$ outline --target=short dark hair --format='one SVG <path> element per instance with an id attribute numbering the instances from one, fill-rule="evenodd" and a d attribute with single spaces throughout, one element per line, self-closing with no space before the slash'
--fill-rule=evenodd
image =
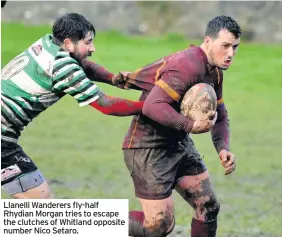
<path id="1" fill-rule="evenodd" d="M 92 31 L 94 35 L 96 34 L 94 26 L 84 17 L 81 15 L 77 13 L 67 13 L 56 20 L 53 26 L 53 36 L 61 42 L 63 42 L 66 38 L 70 38 L 73 42 L 76 42 L 82 39 L 84 39 L 89 31 Z"/>
<path id="2" fill-rule="evenodd" d="M 232 33 L 235 37 L 236 39 L 240 37 L 242 33 L 242 30 L 238 23 L 232 18 L 228 16 L 218 16 L 209 21 L 209 22 L 206 29 L 205 36 L 209 36 L 215 38 L 216 38 L 218 33 L 223 29 L 225 29 Z"/>

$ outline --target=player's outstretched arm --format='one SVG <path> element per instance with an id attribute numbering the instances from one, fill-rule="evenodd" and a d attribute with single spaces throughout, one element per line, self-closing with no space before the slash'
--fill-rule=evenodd
<path id="1" fill-rule="evenodd" d="M 87 59 L 84 59 L 81 63 L 83 69 L 85 73 L 90 80 L 104 83 L 116 86 L 123 89 L 125 88 L 125 85 L 126 73 L 121 73 L 115 74 L 109 71 L 100 65 Z"/>
<path id="2" fill-rule="evenodd" d="M 143 101 L 131 101 L 126 99 L 115 97 L 109 96 L 104 94 L 104 95 L 100 97 L 95 101 L 90 104 L 90 105 L 104 114 L 108 115 L 117 116 L 127 116 L 139 114 L 142 112 L 142 108 L 144 103 Z"/>
<path id="3" fill-rule="evenodd" d="M 85 72 L 77 62 L 66 54 L 65 57 L 64 64 L 62 65 L 59 60 L 55 65 L 53 69 L 53 90 L 59 93 L 66 93 L 70 95 L 77 100 L 80 106 L 90 105 L 105 114 L 117 116 L 128 116 L 138 114 L 142 111 L 143 102 L 139 101 L 132 101 L 121 98 L 118 98 L 105 95 L 98 86 L 89 79 L 85 73 Z M 98 78 L 106 78 L 106 73 L 104 74 L 105 76 L 101 76 L 103 73 L 99 73 L 100 77 Z M 99 72 L 104 71 L 101 68 L 97 71 Z"/>

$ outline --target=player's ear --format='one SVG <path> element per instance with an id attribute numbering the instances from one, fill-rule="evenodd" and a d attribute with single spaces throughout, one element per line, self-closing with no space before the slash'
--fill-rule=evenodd
<path id="1" fill-rule="evenodd" d="M 65 38 L 63 42 L 64 46 L 68 52 L 74 52 L 74 44 L 70 38 Z"/>
<path id="2" fill-rule="evenodd" d="M 204 41 L 205 44 L 209 44 L 212 40 L 213 39 L 209 36 L 205 36 Z"/>

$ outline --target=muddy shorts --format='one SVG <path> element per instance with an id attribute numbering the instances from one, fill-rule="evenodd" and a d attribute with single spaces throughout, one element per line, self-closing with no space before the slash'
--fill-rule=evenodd
<path id="1" fill-rule="evenodd" d="M 44 178 L 40 171 L 37 168 L 37 167 L 31 159 L 23 150 L 18 144 L 10 144 L 10 142 L 8 146 L 6 142 L 1 141 L 1 183 L 2 189 L 11 194 L 22 192 L 37 186 L 44 182 Z"/>
<path id="2" fill-rule="evenodd" d="M 184 176 L 192 176 L 200 174 L 207 170 L 207 169 L 198 151 L 197 151 L 191 138 L 187 141 L 168 146 L 164 148 L 144 148 L 124 149 L 124 159 L 127 167 L 133 180 L 136 197 L 144 199 L 157 200 L 168 198 L 172 193 L 172 191 L 180 178 Z"/>

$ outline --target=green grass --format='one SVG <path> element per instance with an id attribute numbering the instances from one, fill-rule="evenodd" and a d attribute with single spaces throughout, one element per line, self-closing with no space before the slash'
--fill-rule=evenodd
<path id="1" fill-rule="evenodd" d="M 282 160 L 281 123 L 282 111 L 281 107 L 282 95 L 281 67 L 282 63 L 282 47 L 277 45 L 262 45 L 242 43 L 233 65 L 225 74 L 224 91 L 224 97 L 228 108 L 231 124 L 231 146 L 238 159 L 236 172 L 230 176 L 224 176 L 224 171 L 218 159 L 209 134 L 194 136 L 196 145 L 203 156 L 208 167 L 218 196 L 221 202 L 221 212 L 219 216 L 219 236 L 226 236 L 232 232 L 237 233 L 231 236 L 247 237 L 252 236 L 282 236 Z M 132 118 L 118 118 L 103 115 L 89 107 L 79 108 L 74 99 L 66 97 L 50 108 L 31 123 L 23 133 L 20 142 L 27 154 L 31 156 L 49 181 L 57 198 L 129 198 L 131 208 L 141 208 L 134 196 L 133 187 L 130 177 L 124 164 L 121 148 L 122 141 Z M 116 32 L 98 33 L 95 43 L 97 50 L 92 59 L 114 72 L 121 70 L 131 71 L 169 53 L 185 48 L 189 43 L 200 43 L 185 41 L 179 37 L 169 37 L 153 38 L 124 36 Z M 43 35 L 50 32 L 51 26 L 27 26 L 16 24 L 2 24 L 2 67 L 11 59 Z M 188 226 L 192 215 L 192 210 L 178 195 L 174 194 L 176 206 L 176 224 Z M 140 93 L 135 91 L 123 91 L 103 84 L 99 84 L 108 94 L 132 99 L 138 99 Z M 2 194 L 2 198 L 7 198 L 6 194 Z"/>

